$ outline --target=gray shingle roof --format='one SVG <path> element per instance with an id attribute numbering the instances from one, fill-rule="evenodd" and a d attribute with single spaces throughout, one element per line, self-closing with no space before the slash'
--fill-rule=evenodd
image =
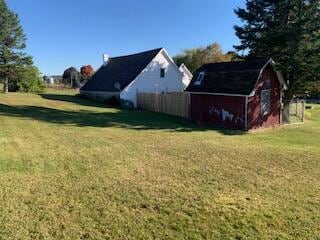
<path id="1" fill-rule="evenodd" d="M 255 59 L 253 60 L 241 61 L 214 63 L 204 65 L 197 70 L 191 82 L 185 91 L 194 92 L 202 92 L 213 93 L 230 94 L 249 95 L 253 90 L 258 79 L 261 70 L 268 61 L 267 59 Z M 204 72 L 204 77 L 200 85 L 195 85 L 194 82 L 197 81 L 200 72 Z"/>

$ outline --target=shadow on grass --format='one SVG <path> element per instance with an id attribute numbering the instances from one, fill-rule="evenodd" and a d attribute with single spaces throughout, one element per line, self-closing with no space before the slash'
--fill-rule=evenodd
<path id="1" fill-rule="evenodd" d="M 136 110 L 114 109 L 114 111 L 99 112 L 84 110 L 72 111 L 36 106 L 13 106 L 0 104 L 0 115 L 32 119 L 56 124 L 69 125 L 73 125 L 81 127 L 113 127 L 140 130 L 163 130 L 180 132 L 203 131 L 214 130 L 226 135 L 239 135 L 244 134 L 247 132 L 233 130 L 219 129 L 197 125 L 187 120 L 162 114 L 149 112 L 141 110 Z M 63 101 L 77 104 L 82 106 L 86 106 L 106 108 L 106 105 L 90 100 L 84 99 L 78 96 L 68 95 L 46 94 L 41 94 L 40 96 L 46 99 L 56 101 Z"/>
<path id="2" fill-rule="evenodd" d="M 83 98 L 79 95 L 69 95 L 51 94 L 38 94 L 38 95 L 47 100 L 60 101 L 78 104 L 79 105 L 93 107 L 106 107 L 106 104 L 101 103 L 90 100 Z"/>

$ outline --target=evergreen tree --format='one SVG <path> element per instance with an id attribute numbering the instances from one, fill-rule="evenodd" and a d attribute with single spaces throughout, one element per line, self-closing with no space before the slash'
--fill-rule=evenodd
<path id="1" fill-rule="evenodd" d="M 308 81 L 315 81 L 320 79 L 320 0 L 247 0 L 245 9 L 239 8 L 234 11 L 244 22 L 244 26 L 235 26 L 236 34 L 241 41 L 240 45 L 234 47 L 238 51 L 248 52 L 247 57 L 271 57 L 278 63 L 278 67 L 283 73 L 289 85 L 289 89 L 286 93 L 285 103 L 288 103 L 294 93 L 305 90 Z"/>
<path id="2" fill-rule="evenodd" d="M 0 0 L 0 79 L 2 79 L 4 84 L 4 92 L 7 93 L 8 92 L 9 82 L 21 68 L 23 68 L 27 65 L 32 65 L 32 59 L 23 52 L 26 46 L 26 37 L 24 34 L 17 15 L 10 11 L 5 1 L 4 0 Z"/>

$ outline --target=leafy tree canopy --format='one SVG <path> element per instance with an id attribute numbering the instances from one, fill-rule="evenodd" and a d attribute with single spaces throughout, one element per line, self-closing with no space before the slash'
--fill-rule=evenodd
<path id="1" fill-rule="evenodd" d="M 235 60 L 238 58 L 235 52 L 233 52 L 223 53 L 221 46 L 217 43 L 212 43 L 214 44 L 211 44 L 206 47 L 202 47 L 191 49 L 187 49 L 181 54 L 174 57 L 175 62 L 179 65 L 183 63 L 193 72 L 194 72 L 200 67 L 204 64 L 208 63 L 223 62 L 228 61 Z"/>
<path id="2" fill-rule="evenodd" d="M 94 71 L 91 65 L 85 65 L 81 67 L 80 71 L 83 76 L 89 76 L 93 75 Z"/>

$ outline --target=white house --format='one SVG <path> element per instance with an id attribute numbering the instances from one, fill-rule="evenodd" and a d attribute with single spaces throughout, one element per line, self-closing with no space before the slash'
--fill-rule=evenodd
<path id="1" fill-rule="evenodd" d="M 163 93 L 168 92 L 180 92 L 184 90 L 185 86 L 183 80 L 186 76 L 175 63 L 164 48 L 161 48 L 131 55 L 111 58 L 104 54 L 104 63 L 101 67 L 92 77 L 80 90 L 80 94 L 86 97 L 95 99 L 101 101 L 107 101 L 113 98 L 121 100 L 132 106 L 137 107 L 137 93 L 140 92 Z"/>

